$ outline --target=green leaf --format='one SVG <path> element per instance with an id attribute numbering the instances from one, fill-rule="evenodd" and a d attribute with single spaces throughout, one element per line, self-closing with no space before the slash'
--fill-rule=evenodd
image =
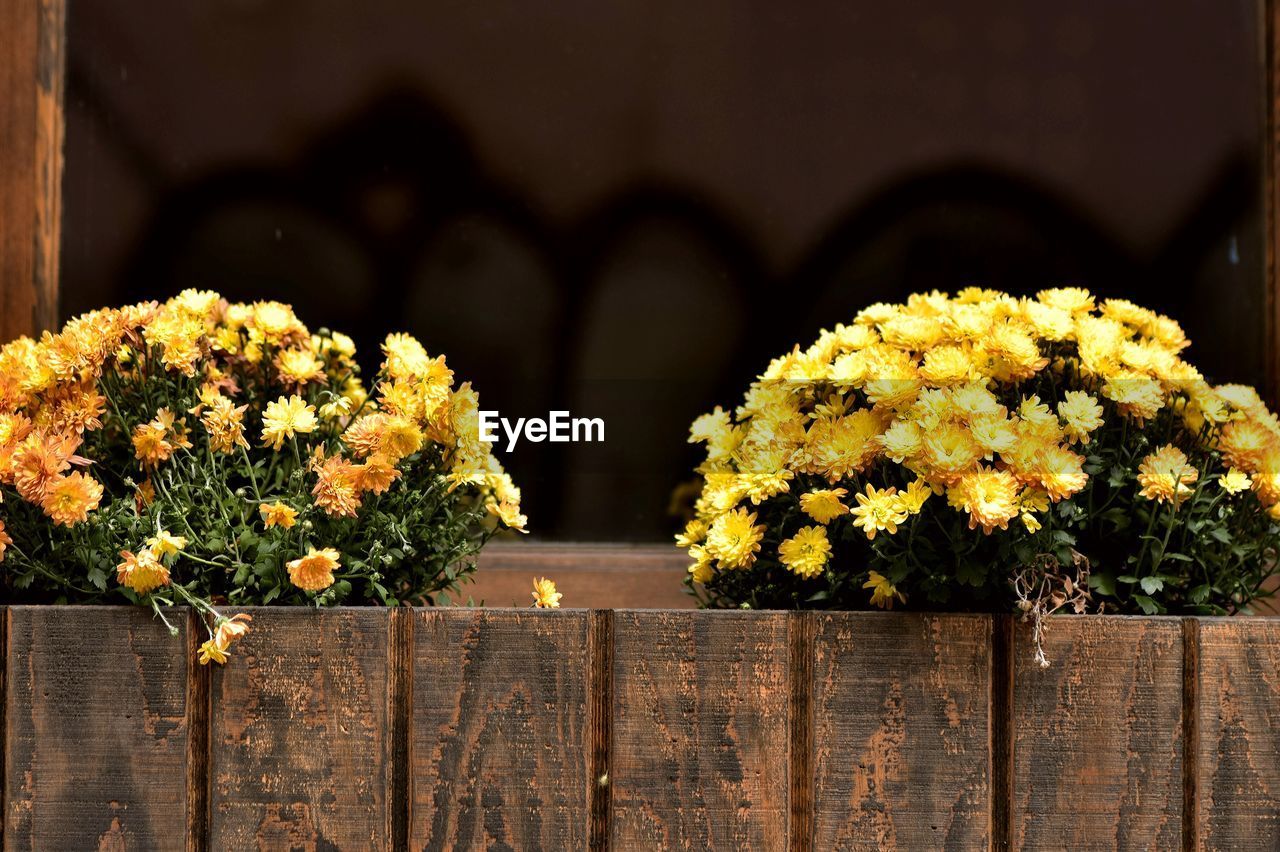
<path id="1" fill-rule="evenodd" d="M 1134 600 L 1138 603 L 1144 614 L 1151 615 L 1157 614 L 1161 611 L 1159 605 L 1152 599 L 1144 595 L 1134 595 Z"/>
<path id="2" fill-rule="evenodd" d="M 1116 596 L 1116 579 L 1111 575 L 1103 573 L 1091 574 L 1089 581 L 1090 587 L 1105 595 L 1112 596 Z"/>
<path id="3" fill-rule="evenodd" d="M 1120 582 L 1129 584 L 1133 584 L 1139 582 L 1139 578 L 1135 576 L 1131 575 L 1122 575 L 1116 578 Z"/>
<path id="4" fill-rule="evenodd" d="M 1224 527 L 1215 527 L 1210 530 L 1209 535 L 1216 540 L 1225 544 L 1230 544 L 1232 540 L 1230 533 Z"/>
<path id="5" fill-rule="evenodd" d="M 960 583 L 970 585 L 974 587 L 980 587 L 984 582 L 986 575 L 986 566 L 973 560 L 962 560 L 957 566 L 957 578 Z"/>
<path id="6" fill-rule="evenodd" d="M 1155 594 L 1162 590 L 1164 586 L 1163 581 L 1157 577 L 1151 576 L 1142 578 L 1140 584 L 1143 590 L 1149 594 Z"/>

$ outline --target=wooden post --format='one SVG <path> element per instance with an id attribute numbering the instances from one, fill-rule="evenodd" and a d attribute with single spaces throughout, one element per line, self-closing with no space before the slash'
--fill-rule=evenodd
<path id="1" fill-rule="evenodd" d="M 1277 259 L 1280 255 L 1280 227 L 1277 220 L 1277 212 L 1280 208 L 1280 182 L 1277 178 L 1280 155 L 1280 39 L 1280 0 L 1262 0 L 1259 4 L 1263 83 L 1263 114 L 1264 118 L 1262 148 L 1264 236 L 1265 313 L 1266 335 L 1264 350 L 1266 359 L 1267 392 L 1273 405 L 1280 402 L 1280 300 L 1277 296 Z"/>
<path id="2" fill-rule="evenodd" d="M 0 153 L 0 343 L 52 327 L 56 321 L 64 123 L 62 98 L 65 60 L 65 0 L 5 0 L 0 5 Z"/>

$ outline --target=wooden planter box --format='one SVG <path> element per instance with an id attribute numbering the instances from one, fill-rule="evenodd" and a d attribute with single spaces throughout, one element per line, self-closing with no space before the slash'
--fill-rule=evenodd
<path id="1" fill-rule="evenodd" d="M 1054 618 L 1046 642 L 1050 668 L 1035 665 L 1027 628 L 1004 617 L 922 614 L 428 609 L 254 610 L 253 630 L 222 669 L 192 664 L 199 628 L 188 618 L 174 639 L 144 609 L 11 606 L 4 612 L 4 849 L 178 849 L 585 848 L 920 849 L 1041 848 L 1276 849 L 1280 841 L 1280 619 Z"/>

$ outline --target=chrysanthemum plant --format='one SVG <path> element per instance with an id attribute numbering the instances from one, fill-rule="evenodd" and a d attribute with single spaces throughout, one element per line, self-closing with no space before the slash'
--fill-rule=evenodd
<path id="1" fill-rule="evenodd" d="M 687 582 L 705 605 L 759 608 L 907 606 L 923 609 L 1020 610 L 1036 618 L 1060 609 L 1140 613 L 1237 613 L 1259 596 L 1273 567 L 1280 523 L 1280 423 L 1249 386 L 1211 384 L 1180 355 L 1189 342 L 1177 322 L 1124 300 L 1098 300 L 1077 287 L 1042 291 L 1034 300 L 971 287 L 952 297 L 938 293 L 912 296 L 905 305 L 878 304 L 771 363 L 733 413 L 718 408 L 694 422 L 689 440 L 707 445 L 695 515 L 677 541 L 694 559 Z"/>
<path id="2" fill-rule="evenodd" d="M 367 394 L 349 337 L 336 332 L 310 333 L 288 306 L 279 303 L 229 304 L 213 292 L 187 291 L 172 300 L 93 312 L 38 340 L 21 338 L 0 348 L 0 575 L 6 600 L 42 602 L 131 602 L 153 608 L 161 619 L 167 606 L 184 603 L 205 614 L 210 637 L 200 651 L 201 661 L 225 662 L 233 641 L 248 629 L 247 619 L 225 611 L 250 604 L 426 604 L 459 584 L 473 568 L 471 558 L 498 528 L 524 529 L 519 492 L 479 436 L 477 396 L 467 383 L 457 386 L 442 356 L 432 357 L 409 335 L 391 335 L 383 345 L 384 361 Z"/>

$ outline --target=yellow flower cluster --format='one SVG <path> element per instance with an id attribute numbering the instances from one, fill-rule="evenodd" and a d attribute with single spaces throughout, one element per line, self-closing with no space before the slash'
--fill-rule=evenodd
<path id="1" fill-rule="evenodd" d="M 63 528 L 80 525 L 118 496 L 137 506 L 133 517 L 144 516 L 158 499 L 168 519 L 190 514 L 184 507 L 204 502 L 199 489 L 237 483 L 216 494 L 236 524 L 260 522 L 259 533 L 313 526 L 311 520 L 357 518 L 366 502 L 389 492 L 419 458 L 429 460 L 432 479 L 405 487 L 453 493 L 511 530 L 525 531 L 519 491 L 479 435 L 477 395 L 467 383 L 457 386 L 443 356 L 430 356 L 419 341 L 406 334 L 391 334 L 382 346 L 384 359 L 371 392 L 362 384 L 351 338 L 339 333 L 312 334 L 286 305 L 276 302 L 230 303 L 214 292 L 189 290 L 169 300 L 96 311 L 68 322 L 59 332 L 15 340 L 0 348 L 0 483 Z M 139 598 L 158 592 L 183 597 L 170 573 L 197 555 L 161 538 L 156 545 L 123 552 L 117 582 Z M 300 528 L 288 542 L 297 558 L 287 562 L 289 582 L 306 593 L 319 593 L 333 585 L 341 555 L 334 547 L 314 546 Z M 19 552 L 28 571 L 33 565 L 15 535 L 44 540 L 36 529 L 21 530 L 0 501 L 0 563 Z M 236 632 L 207 607 L 224 634 L 204 656 L 218 661 Z M 115 471 L 118 447 L 137 465 Z M 196 481 L 203 477 L 222 476 L 223 482 Z M 412 550 L 406 540 L 397 558 Z M 362 577 L 378 580 L 366 566 Z"/>
<path id="2" fill-rule="evenodd" d="M 899 532 L 934 497 L 967 516 L 969 528 L 988 534 L 1017 522 L 1034 534 L 1051 505 L 1086 487 L 1085 448 L 1109 416 L 1128 421 L 1136 431 L 1169 406 L 1181 417 L 1189 432 L 1206 445 L 1218 441 L 1232 470 L 1223 472 L 1221 488 L 1233 494 L 1252 486 L 1275 514 L 1280 503 L 1280 425 L 1251 389 L 1233 385 L 1213 387 L 1179 353 L 1190 344 L 1177 322 L 1122 299 L 1099 300 L 1081 288 L 1059 288 L 1025 299 L 971 287 L 953 296 L 936 292 L 911 296 L 905 304 L 877 304 L 771 363 L 732 412 L 718 408 L 693 422 L 689 440 L 707 447 L 695 517 L 676 541 L 691 552 L 693 580 L 705 583 L 719 571 L 747 568 L 764 554 L 804 578 L 822 573 L 831 552 L 824 528 L 848 520 L 870 539 Z M 1168 446 L 1148 457 L 1138 477 L 1145 498 L 1177 502 L 1198 475 L 1180 451 Z M 769 526 L 760 519 L 767 501 L 786 497 L 813 523 L 764 552 Z M 877 604 L 886 606 L 899 594 L 879 574 L 871 587 Z"/>
<path id="3" fill-rule="evenodd" d="M 22 497 L 40 506 L 55 523 L 69 526 L 84 520 L 103 496 L 100 483 L 71 467 L 89 467 L 92 461 L 77 454 L 86 433 L 99 429 L 112 387 L 133 372 L 161 368 L 200 381 L 199 404 L 193 409 L 215 452 L 233 453 L 249 447 L 243 431 L 250 400 L 242 401 L 232 369 L 272 368 L 275 378 L 299 392 L 267 402 L 261 416 L 261 444 L 279 452 L 287 442 L 330 424 L 337 427 L 352 456 L 327 456 L 319 443 L 311 467 L 316 472 L 315 503 L 332 515 L 354 516 L 365 493 L 382 494 L 401 473 L 395 465 L 430 442 L 443 446 L 451 462 L 450 483 L 483 486 L 490 511 L 509 527 L 524 530 L 519 491 L 478 436 L 476 396 L 467 383 L 455 389 L 443 356 L 429 357 L 420 343 L 406 334 L 390 335 L 383 346 L 385 361 L 376 399 L 368 396 L 354 368 L 355 345 L 344 334 L 311 335 L 289 307 L 280 303 L 230 304 L 213 292 L 189 290 L 169 301 L 96 311 L 71 321 L 57 334 L 46 332 L 39 341 L 23 337 L 0 348 L 0 484 L 12 484 Z M 162 406 L 150 421 L 135 427 L 130 439 L 142 470 L 151 472 L 191 445 L 187 418 Z M 318 408 L 302 397 L 310 387 L 329 400 Z M 148 479 L 139 490 L 145 503 L 153 492 Z M 159 365 L 148 363 L 152 352 L 158 353 Z M 269 519 L 281 523 L 279 511 Z"/>

